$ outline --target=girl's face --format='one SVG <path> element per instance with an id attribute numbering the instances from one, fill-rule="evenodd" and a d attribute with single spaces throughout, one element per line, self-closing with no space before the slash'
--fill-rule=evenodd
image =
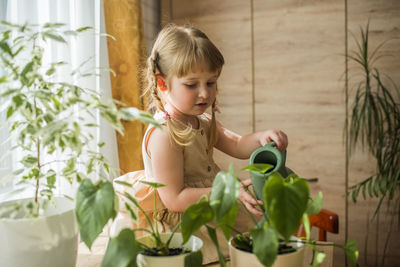
<path id="1" fill-rule="evenodd" d="M 180 116 L 182 120 L 186 116 L 194 116 L 203 114 L 207 108 L 211 106 L 215 99 L 216 95 L 216 83 L 219 75 L 218 71 L 214 72 L 205 71 L 206 68 L 198 68 L 182 77 L 178 77 L 174 75 L 169 79 L 168 86 L 168 90 L 165 92 L 166 96 L 166 108 L 171 115 Z"/>

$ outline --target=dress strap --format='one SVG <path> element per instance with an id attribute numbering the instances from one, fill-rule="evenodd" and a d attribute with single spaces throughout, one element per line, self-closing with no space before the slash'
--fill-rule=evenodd
<path id="1" fill-rule="evenodd" d="M 146 134 L 145 139 L 145 149 L 147 152 L 147 148 L 150 137 L 152 133 L 155 129 L 155 127 L 153 127 L 149 129 Z"/>

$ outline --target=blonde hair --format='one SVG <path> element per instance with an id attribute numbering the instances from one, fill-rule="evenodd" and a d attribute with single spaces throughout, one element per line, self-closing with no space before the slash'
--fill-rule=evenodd
<path id="1" fill-rule="evenodd" d="M 144 93 L 148 98 L 149 108 L 154 113 L 157 111 L 165 112 L 164 105 L 162 100 L 158 93 L 157 84 L 157 75 L 161 75 L 167 80 L 173 76 L 182 77 L 195 70 L 197 64 L 205 64 L 210 72 L 220 72 L 224 63 L 224 59 L 221 53 L 202 31 L 191 26 L 180 26 L 173 24 L 168 24 L 159 33 L 150 55 L 147 60 L 144 74 L 145 88 Z M 191 126 L 185 125 L 171 118 L 167 119 L 167 126 L 173 140 L 180 145 L 186 145 L 190 144 L 195 134 Z M 215 102 L 212 105 L 212 116 L 208 141 L 208 146 L 210 150 L 215 144 L 217 140 L 217 134 L 215 114 L 214 110 Z"/>

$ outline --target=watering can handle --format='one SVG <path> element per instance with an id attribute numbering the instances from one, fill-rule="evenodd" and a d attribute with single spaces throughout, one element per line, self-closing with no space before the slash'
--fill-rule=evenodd
<path id="1" fill-rule="evenodd" d="M 273 141 L 270 142 L 265 145 L 268 146 L 275 147 L 276 149 L 276 143 Z"/>

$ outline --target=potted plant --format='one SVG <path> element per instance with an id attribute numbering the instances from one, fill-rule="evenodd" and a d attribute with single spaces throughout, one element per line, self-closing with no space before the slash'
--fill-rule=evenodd
<path id="1" fill-rule="evenodd" d="M 180 226 L 178 223 L 171 233 L 160 233 L 158 229 L 157 220 L 153 219 L 157 217 L 157 196 L 156 189 L 164 186 L 163 184 L 141 181 L 139 182 L 150 186 L 154 193 L 154 203 L 152 216 L 149 215 L 135 198 L 129 191 L 134 185 L 122 179 L 117 179 L 114 182 L 122 186 L 121 190 L 117 191 L 127 212 L 129 213 L 132 222 L 137 221 L 138 216 L 143 215 L 150 228 L 131 227 L 122 229 L 117 236 L 111 237 L 108 243 L 105 255 L 102 262 L 102 267 L 109 267 L 144 266 L 148 267 L 165 266 L 177 267 L 192 266 L 194 267 L 202 265 L 202 257 L 201 248 L 203 244 L 202 240 L 195 236 L 190 236 L 183 245 L 183 239 L 182 234 L 176 232 Z M 136 237 L 139 232 L 146 233 L 141 237 Z M 127 185 L 128 190 L 124 189 Z"/>
<path id="2" fill-rule="evenodd" d="M 58 75 L 60 69 L 66 62 L 45 63 L 43 56 L 48 48 L 50 41 L 57 45 L 68 45 L 66 36 L 76 36 L 91 28 L 85 27 L 74 30 L 66 29 L 63 24 L 49 23 L 40 26 L 27 24 L 17 25 L 2 21 L 0 35 L 0 64 L 2 72 L 0 79 L 0 95 L 1 111 L 5 113 L 12 149 L 17 150 L 23 155 L 19 160 L 19 168 L 9 177 L 0 177 L 5 180 L 11 179 L 17 186 L 33 189 L 32 198 L 16 200 L 0 203 L 0 266 L 75 266 L 77 251 L 78 233 L 77 216 L 82 238 L 89 246 L 101 231 L 108 220 L 116 214 L 114 203 L 115 197 L 112 185 L 108 180 L 111 167 L 102 154 L 95 150 L 105 143 L 91 144 L 92 136 L 89 129 L 97 129 L 98 125 L 87 120 L 82 114 L 94 117 L 98 113 L 114 128 L 122 134 L 123 129 L 121 119 L 131 120 L 137 119 L 147 122 L 153 122 L 151 115 L 132 108 L 124 108 L 118 109 L 115 101 L 103 102 L 100 94 L 89 88 L 84 88 L 71 81 L 93 74 L 83 72 L 84 64 L 67 76 Z M 59 179 L 64 179 L 72 184 L 81 183 L 77 198 L 77 208 L 75 216 L 74 201 L 55 194 Z M 86 209 L 86 204 L 91 204 L 90 211 Z M 90 177 L 97 181 L 92 183 Z"/>
<path id="3" fill-rule="evenodd" d="M 238 206 L 239 187 L 241 182 L 235 173 L 231 164 L 228 172 L 219 172 L 214 181 L 210 197 L 190 206 L 183 214 L 181 227 L 184 240 L 202 226 L 206 226 L 210 236 L 219 252 L 219 246 L 215 233 L 217 227 L 221 228 L 230 245 L 231 266 L 239 266 L 245 262 L 253 261 L 258 266 L 278 266 L 279 261 L 283 261 L 283 266 L 302 266 L 301 247 L 310 246 L 315 252 L 314 265 L 321 263 L 325 256 L 323 252 L 319 252 L 314 241 L 310 240 L 310 229 L 308 215 L 318 213 L 322 206 L 322 196 L 321 192 L 313 201 L 309 195 L 309 183 L 295 174 L 291 174 L 284 178 L 277 172 L 271 173 L 263 188 L 263 204 L 260 208 L 266 211 L 261 221 L 257 222 L 250 212 L 248 213 L 255 226 L 246 233 L 240 233 L 234 227 Z M 352 266 L 356 266 L 358 254 L 356 243 L 352 239 L 344 246 L 334 244 L 334 246 L 343 248 Z M 274 166 L 266 164 L 251 164 L 244 169 L 261 173 L 265 173 Z M 292 238 L 302 220 L 306 234 L 306 239 L 298 239 Z M 225 260 L 220 252 L 220 265 L 225 267 Z M 294 265 L 290 265 L 286 260 L 291 257 L 295 258 Z M 215 227 L 207 224 L 213 220 L 217 221 Z M 247 192 L 256 198 L 253 192 L 247 188 Z M 230 236 L 235 232 L 234 238 Z M 245 257 L 244 262 L 241 258 Z"/>
<path id="4" fill-rule="evenodd" d="M 373 49 L 370 48 L 369 21 L 365 28 L 360 27 L 360 38 L 353 35 L 356 47 L 346 57 L 357 66 L 350 74 L 355 84 L 355 94 L 348 118 L 345 125 L 348 135 L 347 155 L 348 159 L 358 146 L 373 157 L 376 165 L 375 171 L 368 177 L 350 187 L 348 193 L 355 204 L 361 194 L 364 199 L 375 198 L 379 200 L 374 213 L 373 220 L 377 215 L 383 202 L 387 200 L 387 207 L 395 207 L 398 217 L 400 213 L 400 209 L 397 204 L 400 174 L 400 97 L 400 91 L 393 80 L 376 67 L 376 63 L 383 57 L 391 55 L 380 51 L 389 40 L 382 42 Z M 382 262 L 383 267 L 392 229 L 390 225 L 383 249 Z"/>

